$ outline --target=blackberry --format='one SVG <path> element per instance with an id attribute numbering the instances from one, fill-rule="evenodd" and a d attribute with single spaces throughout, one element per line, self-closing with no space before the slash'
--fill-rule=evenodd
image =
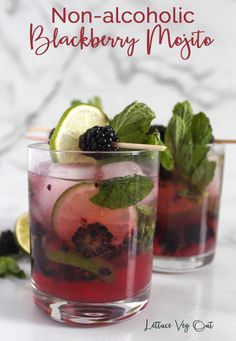
<path id="1" fill-rule="evenodd" d="M 15 254 L 19 253 L 19 248 L 15 240 L 15 237 L 13 232 L 9 230 L 8 230 L 1 232 L 0 241 L 0 256 L 3 256 Z"/>
<path id="2" fill-rule="evenodd" d="M 36 268 L 38 267 L 41 273 L 49 277 L 59 277 L 63 275 L 63 268 L 64 266 L 62 264 L 48 260 L 45 256 L 41 255 L 40 256 L 39 258 L 35 258 L 34 260 L 36 263 Z"/>
<path id="3" fill-rule="evenodd" d="M 100 127 L 98 126 L 94 126 L 86 131 L 85 133 L 80 136 L 79 141 L 79 146 L 81 150 L 86 151 L 115 151 L 119 149 L 114 147 L 112 145 L 113 142 L 119 142 L 119 138 L 116 135 L 115 131 L 109 126 Z"/>
<path id="4" fill-rule="evenodd" d="M 97 276 L 91 272 L 84 270 L 81 269 L 77 267 L 67 265 L 65 268 L 64 276 L 66 280 L 71 281 L 92 281 L 98 278 L 97 277 Z"/>
<path id="5" fill-rule="evenodd" d="M 103 224 L 102 226 L 99 222 L 94 224 L 89 224 L 84 227 L 79 227 L 75 234 L 73 235 L 72 240 L 78 252 L 82 254 L 85 258 L 89 258 L 101 255 L 105 253 L 111 247 L 111 243 L 113 236 Z"/>
<path id="6" fill-rule="evenodd" d="M 172 178 L 173 172 L 171 171 L 166 170 L 160 163 L 160 180 L 167 180 Z"/>
<path id="7" fill-rule="evenodd" d="M 208 228 L 205 235 L 205 233 L 202 233 L 203 228 L 200 226 L 196 224 L 197 225 L 193 225 L 189 224 L 190 225 L 187 225 L 184 231 L 184 234 L 186 246 L 190 245 L 197 244 L 204 242 L 208 239 L 214 238 L 215 237 L 215 233 L 213 229 L 212 228 Z"/>
<path id="8" fill-rule="evenodd" d="M 152 134 L 155 130 L 156 129 L 157 129 L 160 135 L 161 140 L 164 142 L 165 138 L 166 127 L 162 125 L 152 125 L 149 130 L 148 134 Z"/>
<path id="9" fill-rule="evenodd" d="M 111 275 L 112 273 L 111 269 L 107 268 L 101 268 L 99 271 L 99 276 L 101 277 L 105 277 Z"/>
<path id="10" fill-rule="evenodd" d="M 162 231 L 158 231 L 160 232 L 159 236 L 159 240 L 160 246 L 163 252 L 166 253 L 172 253 L 176 251 L 179 247 L 181 242 L 181 238 L 178 232 L 177 232 L 173 230 L 166 230 Z"/>
<path id="11" fill-rule="evenodd" d="M 63 269 L 64 265 L 61 264 L 56 262 L 51 261 L 46 257 L 45 252 L 45 251 L 42 246 L 42 236 L 32 235 L 31 240 L 32 248 L 31 259 L 32 271 L 35 272 L 40 272 L 44 275 L 50 277 L 57 277 L 57 278 L 63 275 Z"/>
<path id="12" fill-rule="evenodd" d="M 207 239 L 215 238 L 215 232 L 213 228 L 208 228 L 207 233 Z"/>
<path id="13" fill-rule="evenodd" d="M 184 231 L 184 235 L 186 246 L 193 245 L 191 244 L 196 244 L 200 243 L 201 239 L 201 233 L 199 225 L 189 224 L 185 227 Z"/>
<path id="14" fill-rule="evenodd" d="M 110 260 L 117 257 L 121 256 L 123 251 L 124 251 L 123 244 L 118 244 L 120 245 L 110 245 L 109 250 L 105 253 L 104 257 L 108 260 Z"/>
<path id="15" fill-rule="evenodd" d="M 210 229 L 204 230 L 208 227 L 201 226 L 198 224 L 190 224 L 188 225 L 187 225 L 184 231 L 184 235 L 186 244 L 186 246 L 193 244 L 198 244 L 206 241 L 206 239 L 212 238 L 212 231 L 214 234 L 214 231 Z"/>

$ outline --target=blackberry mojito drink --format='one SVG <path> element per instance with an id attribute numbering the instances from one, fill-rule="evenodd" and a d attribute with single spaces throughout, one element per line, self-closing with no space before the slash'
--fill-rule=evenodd
<path id="1" fill-rule="evenodd" d="M 154 263 L 158 270 L 176 272 L 190 270 L 208 263 L 213 259 L 215 250 L 219 215 L 219 210 L 221 190 L 221 185 L 223 158 L 222 150 L 218 146 L 218 152 L 215 151 L 216 147 L 211 147 L 211 154 L 220 153 L 220 156 L 216 155 L 217 163 L 216 173 L 213 179 L 202 195 L 191 197 L 184 197 L 179 195 L 184 188 L 184 185 L 175 174 L 166 172 L 162 170 L 160 173 L 159 188 L 158 218 L 154 246 L 154 254 L 158 256 Z M 190 258 L 193 261 L 189 262 Z"/>
<path id="2" fill-rule="evenodd" d="M 169 165 L 165 159 L 160 168 L 159 192 L 157 226 L 154 244 L 154 270 L 169 272 L 179 272 L 190 271 L 211 262 L 214 256 L 216 244 L 220 202 L 224 157 L 224 149 L 221 145 L 207 144 L 212 142 L 212 131 L 207 117 L 202 113 L 193 116 L 191 105 L 187 102 L 176 104 L 173 117 L 167 128 L 159 126 L 159 130 L 169 149 Z"/>
<path id="3" fill-rule="evenodd" d="M 156 152 L 142 151 L 118 151 L 112 147 L 112 142 L 118 139 L 113 129 L 100 123 L 100 126 L 95 126 L 85 130 L 80 136 L 78 143 L 80 149 L 85 147 L 86 151 L 78 150 L 54 150 L 51 145 L 62 142 L 57 140 L 57 127 L 52 135 L 49 147 L 45 144 L 36 144 L 29 147 L 29 191 L 31 236 L 32 280 L 35 303 L 54 319 L 71 324 L 96 324 L 111 323 L 133 316 L 144 308 L 148 301 L 152 269 L 153 243 L 157 202 L 157 182 L 158 156 Z M 94 149 L 101 149 L 106 147 L 111 151 L 90 151 Z M 78 115 L 78 108 L 71 110 Z"/>

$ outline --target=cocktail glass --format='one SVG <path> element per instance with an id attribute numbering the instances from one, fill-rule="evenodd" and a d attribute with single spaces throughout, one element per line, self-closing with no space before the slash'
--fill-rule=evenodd
<path id="1" fill-rule="evenodd" d="M 208 155 L 208 159 L 216 162 L 216 167 L 214 177 L 210 183 L 205 189 L 201 195 L 185 195 L 181 194 L 186 187 L 186 183 L 180 180 L 177 174 L 171 172 L 167 172 L 162 169 L 160 173 L 157 226 L 154 241 L 154 270 L 165 272 L 182 272 L 191 271 L 210 263 L 214 257 L 216 244 L 219 215 L 224 159 L 224 145 L 211 145 Z"/>
<path id="2" fill-rule="evenodd" d="M 157 201 L 158 153 L 143 151 L 94 152 L 70 151 L 50 151 L 46 144 L 38 143 L 29 146 L 28 155 L 29 202 L 31 242 L 32 276 L 33 295 L 36 305 L 53 319 L 70 324 L 83 325 L 98 325 L 117 322 L 135 315 L 148 304 L 152 269 L 153 243 Z"/>

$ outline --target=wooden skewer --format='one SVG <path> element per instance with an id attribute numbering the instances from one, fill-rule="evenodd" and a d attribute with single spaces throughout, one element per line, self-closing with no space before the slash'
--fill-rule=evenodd
<path id="1" fill-rule="evenodd" d="M 32 141 L 47 142 L 48 142 L 48 138 L 47 137 L 37 136 L 27 135 L 29 136 L 25 136 L 24 139 L 30 140 Z"/>
<path id="2" fill-rule="evenodd" d="M 32 132 L 49 132 L 52 130 L 48 127 L 29 127 L 28 126 L 27 131 Z"/>
<path id="3" fill-rule="evenodd" d="M 132 143 L 118 142 L 120 143 L 114 143 L 113 145 L 116 147 L 126 149 L 148 150 L 159 151 L 163 151 L 167 148 L 165 146 L 157 145 L 136 144 Z M 29 127 L 26 129 L 30 132 L 46 132 L 48 133 L 52 130 L 48 127 Z M 216 139 L 215 138 L 214 143 L 221 144 L 236 144 L 236 139 Z M 47 142 L 47 139 L 42 137 L 33 136 L 29 136 L 25 138 L 35 141 L 38 141 Z"/>
<path id="4" fill-rule="evenodd" d="M 220 144 L 236 144 L 236 140 L 234 139 L 215 139 L 215 141 L 213 142 Z"/>
<path id="5" fill-rule="evenodd" d="M 160 145 L 140 144 L 132 143 L 120 142 L 114 142 L 113 145 L 115 147 L 126 149 L 142 150 L 157 151 L 163 151 L 168 147 Z"/>
<path id="6" fill-rule="evenodd" d="M 116 142 L 112 144 L 114 145 L 112 146 L 124 149 L 144 150 L 155 151 L 164 151 L 166 148 L 166 146 L 158 145 L 156 145 L 140 144 L 132 143 Z M 48 138 L 44 137 L 28 135 L 28 136 L 25 137 L 25 139 L 34 141 L 47 142 L 48 142 Z"/>

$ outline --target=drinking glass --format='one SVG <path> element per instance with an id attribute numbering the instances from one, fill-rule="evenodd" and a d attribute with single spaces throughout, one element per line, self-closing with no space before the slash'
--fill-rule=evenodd
<path id="1" fill-rule="evenodd" d="M 216 246 L 217 232 L 218 225 L 224 161 L 224 145 L 212 144 L 208 153 L 208 159 L 216 163 L 214 177 L 202 193 L 198 195 L 185 195 L 183 191 L 186 187 L 186 183 L 179 179 L 178 174 L 161 169 L 160 174 L 158 204 L 158 211 L 157 226 L 154 241 L 154 271 L 169 272 L 185 272 L 190 271 L 208 264 L 213 260 Z"/>
<path id="2" fill-rule="evenodd" d="M 82 325 L 98 325 L 117 322 L 135 315 L 145 307 L 149 299 L 153 254 L 153 242 L 157 202 L 158 153 L 145 151 L 88 152 L 76 151 L 50 151 L 47 144 L 39 143 L 28 146 L 28 155 L 29 204 L 30 222 L 33 296 L 35 304 L 53 319 L 69 324 Z"/>

